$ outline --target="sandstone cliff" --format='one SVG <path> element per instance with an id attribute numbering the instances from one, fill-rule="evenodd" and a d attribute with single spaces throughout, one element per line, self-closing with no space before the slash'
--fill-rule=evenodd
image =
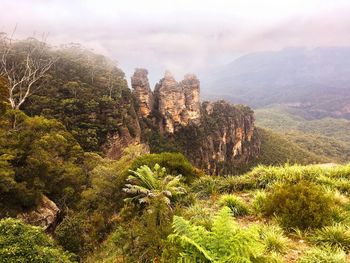
<path id="1" fill-rule="evenodd" d="M 131 78 L 131 85 L 133 90 L 133 94 L 134 94 L 138 101 L 139 115 L 143 117 L 148 117 L 150 114 L 153 108 L 153 94 L 150 88 L 149 82 L 147 77 L 148 73 L 149 72 L 145 69 L 136 69 L 134 74 Z"/>
<path id="2" fill-rule="evenodd" d="M 163 132 L 174 133 L 180 128 L 192 124 L 200 124 L 200 109 L 199 86 L 199 80 L 193 75 L 186 75 L 184 80 L 178 84 L 170 72 L 166 72 L 164 78 L 156 85 L 154 93 L 155 99 L 155 112 L 159 113 L 161 118 L 158 121 L 160 130 Z"/>
<path id="3" fill-rule="evenodd" d="M 196 76 L 191 74 L 186 75 L 182 81 L 177 82 L 170 72 L 166 72 L 164 77 L 157 83 L 153 93 L 150 89 L 146 69 L 136 69 L 131 81 L 138 109 L 140 122 L 145 121 L 143 133 L 149 131 L 159 133 L 176 146 L 174 150 L 183 152 L 195 165 L 211 173 L 230 173 L 238 167 L 247 163 L 259 154 L 260 148 L 260 140 L 254 125 L 254 113 L 249 107 L 233 105 L 224 101 L 200 103 L 200 83 Z"/>

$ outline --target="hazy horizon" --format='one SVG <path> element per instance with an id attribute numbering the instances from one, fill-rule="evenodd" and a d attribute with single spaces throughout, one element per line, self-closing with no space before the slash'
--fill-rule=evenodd
<path id="1" fill-rule="evenodd" d="M 348 13 L 350 9 L 350 2 L 342 0 L 330 1 L 319 0 L 303 1 L 252 1 L 164 1 L 82 1 L 0 0 L 0 8 L 5 11 L 0 18 L 0 31 L 11 33 L 16 26 L 15 38 L 23 38 L 31 36 L 39 37 L 43 34 L 47 35 L 47 41 L 53 45 L 76 42 L 116 60 L 121 68 L 125 71 L 128 80 L 134 68 L 143 67 L 148 69 L 152 86 L 162 75 L 166 69 L 171 70 L 178 79 L 188 72 L 199 74 L 228 63 L 240 56 L 251 52 L 280 50 L 287 47 L 307 47 L 350 46 L 350 38 L 348 31 L 350 24 Z"/>

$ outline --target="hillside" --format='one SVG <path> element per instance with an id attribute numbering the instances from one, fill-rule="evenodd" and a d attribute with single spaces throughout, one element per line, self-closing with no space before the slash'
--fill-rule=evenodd
<path id="1" fill-rule="evenodd" d="M 288 103 L 306 111 L 311 117 L 318 118 L 327 116 L 336 117 L 350 118 L 349 110 L 350 88 L 350 48 L 330 48 L 309 49 L 303 48 L 289 48 L 274 52 L 261 52 L 248 54 L 241 57 L 221 68 L 209 73 L 203 74 L 203 90 L 207 97 L 216 98 L 224 98 L 236 103 L 247 103 L 256 108 L 264 107 L 274 103 Z"/>
<path id="2" fill-rule="evenodd" d="M 328 159 L 328 155 L 322 154 L 317 154 L 306 147 L 305 142 L 304 144 L 297 141 L 291 140 L 288 136 L 286 137 L 281 134 L 272 131 L 264 128 L 259 128 L 258 131 L 261 138 L 261 153 L 259 157 L 256 161 L 258 164 L 271 165 L 279 165 L 287 163 L 307 164 L 328 162 L 332 159 Z"/>
<path id="3" fill-rule="evenodd" d="M 326 118 L 312 120 L 314 119 L 307 119 L 307 113 L 288 107 L 280 105 L 272 106 L 255 110 L 257 125 L 267 128 L 280 133 L 287 139 L 293 142 L 303 148 L 319 156 L 325 156 L 334 162 L 346 162 L 350 160 L 350 122 L 344 119 Z"/>

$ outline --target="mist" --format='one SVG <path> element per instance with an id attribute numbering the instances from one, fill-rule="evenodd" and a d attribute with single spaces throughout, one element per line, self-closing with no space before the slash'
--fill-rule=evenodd
<path id="1" fill-rule="evenodd" d="M 44 33 L 49 44 L 56 45 L 72 42 L 77 42 L 94 51 L 108 56 L 117 61 L 118 65 L 125 71 L 128 79 L 135 67 L 146 67 L 149 71 L 152 85 L 160 78 L 165 70 L 171 70 L 178 79 L 188 72 L 204 75 L 216 68 L 229 63 L 237 57 L 251 52 L 277 50 L 289 47 L 350 46 L 350 19 L 349 15 L 350 5 L 349 1 L 340 0 L 330 1 L 317 0 L 305 1 L 272 1 L 244 0 L 234 1 L 111 1 L 77 1 L 55 0 L 51 1 L 37 0 L 0 0 L 0 7 L 3 11 L 0 20 L 0 31 L 11 33 L 16 27 L 15 38 L 40 37 Z"/>

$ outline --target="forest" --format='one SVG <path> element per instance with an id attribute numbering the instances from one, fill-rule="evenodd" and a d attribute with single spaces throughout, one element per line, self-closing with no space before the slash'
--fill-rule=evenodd
<path id="1" fill-rule="evenodd" d="M 214 175 L 195 166 L 181 149 L 181 137 L 170 137 L 150 130 L 141 135 L 141 142 L 127 145 L 115 159 L 107 158 L 105 153 L 114 134 L 122 135 L 126 130 L 129 137 L 136 138 L 138 129 L 137 104 L 123 72 L 113 61 L 74 44 L 53 48 L 46 43 L 33 38 L 11 42 L 7 35 L 2 35 L 0 41 L 0 228 L 0 262 L 84 262 L 88 263 L 99 262 L 223 262 L 255 262 L 341 263 L 350 261 L 350 167 L 335 149 L 327 156 L 324 146 L 322 154 L 282 133 L 276 133 L 264 127 L 257 129 L 261 142 L 260 154 L 243 167 L 234 167 L 235 173 Z M 55 218 L 47 216 L 43 222 L 38 213 L 49 210 L 48 206 L 54 206 L 57 212 Z M 143 120 L 142 127 L 147 127 L 147 120 Z"/>

